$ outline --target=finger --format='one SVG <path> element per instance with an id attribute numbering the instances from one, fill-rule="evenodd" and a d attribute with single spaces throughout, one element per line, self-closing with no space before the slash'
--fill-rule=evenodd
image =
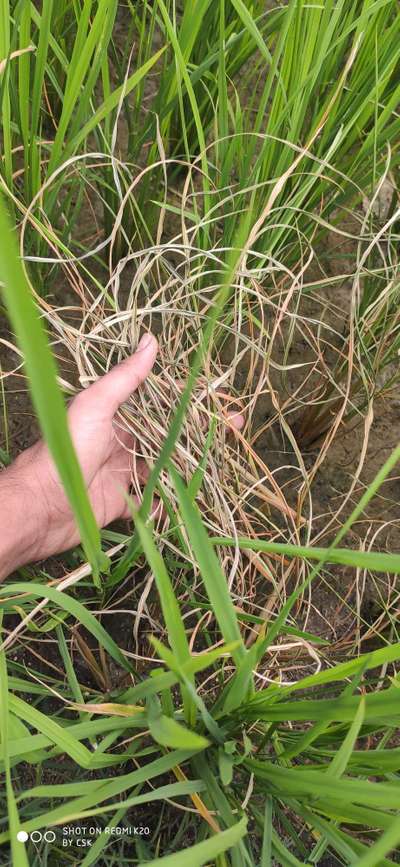
<path id="1" fill-rule="evenodd" d="M 233 410 L 225 410 L 223 413 L 226 424 L 231 428 L 235 430 L 241 430 L 245 424 L 245 417 L 238 407 L 240 407 L 240 400 L 232 397 L 227 390 L 223 388 L 219 388 L 214 394 L 223 402 L 227 402 L 235 404 L 238 408 Z M 200 422 L 202 429 L 208 429 L 208 421 L 205 411 L 200 418 Z M 183 391 L 186 383 L 182 380 L 177 380 L 176 384 L 179 390 Z"/>
<path id="2" fill-rule="evenodd" d="M 146 484 L 150 474 L 150 469 L 145 459 L 139 455 L 136 449 L 134 437 L 123 430 L 118 430 L 116 437 L 117 442 L 112 445 L 112 452 L 108 458 L 107 465 L 107 469 L 115 469 L 127 473 L 132 476 L 138 487 Z"/>
<path id="3" fill-rule="evenodd" d="M 244 414 L 234 410 L 227 413 L 227 422 L 234 430 L 239 431 L 244 427 L 245 421 Z"/>
<path id="4" fill-rule="evenodd" d="M 101 414 L 111 417 L 115 415 L 118 409 L 148 376 L 154 364 L 157 355 L 158 347 L 156 338 L 151 333 L 147 333 L 141 338 L 136 351 L 133 355 L 116 366 L 109 372 L 88 388 L 84 393 L 86 409 L 89 413 L 92 407 L 101 410 Z"/>
<path id="5" fill-rule="evenodd" d="M 120 517 L 127 519 L 132 519 L 132 504 L 137 511 L 140 508 L 142 500 L 137 494 L 130 494 L 128 501 L 125 500 L 123 511 Z M 158 520 L 164 513 L 161 500 L 156 495 L 152 500 L 150 515 L 151 520 Z"/>
<path id="6" fill-rule="evenodd" d="M 145 485 L 149 478 L 150 474 L 150 470 L 146 462 L 143 458 L 134 458 L 134 465 L 131 472 L 136 476 L 141 485 Z"/>
<path id="7" fill-rule="evenodd" d="M 138 445 L 135 441 L 134 435 L 122 428 L 115 428 L 115 438 L 117 442 L 112 446 L 114 454 L 120 462 L 126 466 L 133 475 L 142 485 L 147 483 L 150 474 L 150 470 L 147 463 L 138 450 Z"/>
<path id="8" fill-rule="evenodd" d="M 133 452 L 135 445 L 135 440 L 134 436 L 132 432 L 123 427 L 119 420 L 115 420 L 113 424 L 114 436 L 118 444 L 123 449 L 130 454 Z"/>

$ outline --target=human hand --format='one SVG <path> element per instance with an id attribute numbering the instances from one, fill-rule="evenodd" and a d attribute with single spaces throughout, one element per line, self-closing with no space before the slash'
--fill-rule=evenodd
<path id="1" fill-rule="evenodd" d="M 132 437 L 115 425 L 115 416 L 119 408 L 147 377 L 153 366 L 157 353 L 157 340 L 150 334 L 145 334 L 134 354 L 75 397 L 68 408 L 68 418 L 71 435 L 81 467 L 94 513 L 98 523 L 102 527 L 121 517 L 128 517 L 130 513 L 125 497 L 131 479 L 131 461 Z M 0 543 L 0 579 L 21 565 L 67 550 L 79 541 L 79 534 L 67 499 L 50 454 L 44 442 L 40 441 L 19 455 L 16 461 L 0 475 L 0 521 L 3 527 Z M 138 463 L 136 469 L 139 477 L 145 468 Z"/>

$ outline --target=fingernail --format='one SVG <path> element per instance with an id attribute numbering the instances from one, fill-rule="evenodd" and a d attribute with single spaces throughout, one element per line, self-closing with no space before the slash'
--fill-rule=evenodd
<path id="1" fill-rule="evenodd" d="M 143 350 L 147 348 L 153 341 L 153 335 L 150 333 L 147 333 L 143 334 L 138 344 L 137 349 L 138 350 Z"/>

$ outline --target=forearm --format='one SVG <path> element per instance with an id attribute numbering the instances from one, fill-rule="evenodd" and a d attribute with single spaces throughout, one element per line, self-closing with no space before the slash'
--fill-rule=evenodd
<path id="1" fill-rule="evenodd" d="M 33 490 L 26 478 L 26 474 L 21 472 L 17 462 L 0 473 L 0 581 L 19 567 L 28 563 L 35 559 L 38 541 L 39 523 L 38 504 Z"/>

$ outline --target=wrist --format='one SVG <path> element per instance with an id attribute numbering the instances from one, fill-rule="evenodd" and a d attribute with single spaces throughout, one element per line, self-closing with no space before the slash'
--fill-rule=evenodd
<path id="1" fill-rule="evenodd" d="M 42 502 L 34 480 L 22 465 L 18 457 L 13 465 L 0 473 L 0 581 L 18 568 L 37 559 L 40 551 L 42 534 L 45 523 L 45 517 L 42 513 Z"/>

